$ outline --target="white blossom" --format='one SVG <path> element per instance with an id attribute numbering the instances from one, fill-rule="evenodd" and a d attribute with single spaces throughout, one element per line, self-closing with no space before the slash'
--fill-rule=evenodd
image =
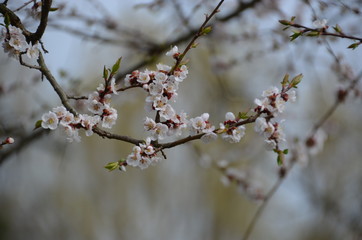
<path id="1" fill-rule="evenodd" d="M 279 89 L 277 87 L 273 86 L 268 89 L 262 92 L 262 96 L 264 97 L 268 97 L 273 95 L 275 94 L 279 94 Z"/>
<path id="2" fill-rule="evenodd" d="M 113 108 L 109 107 L 105 109 L 106 115 L 103 116 L 102 123 L 102 127 L 107 128 L 112 128 L 116 121 L 118 117 L 117 110 Z"/>
<path id="3" fill-rule="evenodd" d="M 49 111 L 49 112 L 42 115 L 42 121 L 41 125 L 44 129 L 48 129 L 55 130 L 57 128 L 59 121 L 57 115 L 53 112 Z"/>
<path id="4" fill-rule="evenodd" d="M 67 112 L 66 108 L 63 106 L 59 106 L 52 109 L 52 111 L 56 114 L 58 118 L 62 118 Z"/>
<path id="5" fill-rule="evenodd" d="M 176 112 L 175 111 L 170 104 L 166 104 L 166 106 L 162 109 L 164 110 L 160 111 L 160 116 L 167 120 L 173 119 L 176 115 Z"/>
<path id="6" fill-rule="evenodd" d="M 268 108 L 270 103 L 268 98 L 264 98 L 261 100 L 257 98 L 254 101 L 255 104 L 259 106 L 261 111 L 262 111 L 267 108 Z"/>
<path id="7" fill-rule="evenodd" d="M 148 117 L 147 116 L 144 122 L 144 127 L 146 131 L 151 131 L 149 130 L 155 129 L 156 125 L 156 122 L 152 119 Z"/>
<path id="8" fill-rule="evenodd" d="M 162 95 L 163 91 L 163 84 L 159 82 L 152 82 L 154 83 L 149 84 L 148 89 L 149 90 L 149 94 L 154 96 L 158 96 Z"/>
<path id="9" fill-rule="evenodd" d="M 327 24 L 326 26 L 327 22 L 327 19 L 324 19 L 320 20 L 322 19 L 318 19 L 314 21 L 312 22 L 314 23 L 312 23 L 315 28 L 326 28 Z"/>
<path id="10" fill-rule="evenodd" d="M 162 83 L 166 81 L 168 77 L 165 73 L 161 72 L 157 72 L 155 75 L 155 79 L 157 83 L 158 82 Z"/>
<path id="11" fill-rule="evenodd" d="M 134 146 L 131 154 L 128 155 L 126 159 L 127 164 L 131 166 L 136 167 L 138 166 L 141 159 L 141 148 L 138 146 Z"/>
<path id="12" fill-rule="evenodd" d="M 141 73 L 140 73 L 138 78 L 137 81 L 138 82 L 144 84 L 148 83 L 150 81 L 150 77 L 148 73 L 143 72 Z"/>
<path id="13" fill-rule="evenodd" d="M 65 132 L 67 136 L 67 140 L 70 142 L 76 141 L 74 142 L 80 142 L 81 140 L 80 136 L 79 135 L 79 129 L 72 127 L 74 126 L 67 125 L 65 127 L 64 125 Z"/>
<path id="14" fill-rule="evenodd" d="M 172 69 L 171 68 L 170 66 L 159 63 L 159 64 L 156 65 L 156 66 L 159 72 L 160 71 L 168 72 Z"/>
<path id="15" fill-rule="evenodd" d="M 143 170 L 144 169 L 146 169 L 151 163 L 151 158 L 147 156 L 142 156 L 139 162 L 138 167 Z"/>
<path id="16" fill-rule="evenodd" d="M 240 141 L 241 139 L 245 134 L 245 127 L 243 126 L 239 126 L 237 127 L 232 127 L 232 128 L 227 130 L 227 131 L 223 133 L 221 137 L 226 141 L 230 143 L 236 143 Z"/>
<path id="17" fill-rule="evenodd" d="M 93 133 L 93 127 L 99 123 L 101 119 L 99 115 L 92 116 L 85 114 L 82 115 L 82 119 L 81 123 L 82 125 L 86 130 L 86 136 L 91 136 Z"/>
<path id="18" fill-rule="evenodd" d="M 261 135 L 264 135 L 264 137 L 268 138 L 273 134 L 275 129 L 273 125 L 270 121 L 268 123 L 265 118 L 261 117 L 258 117 L 255 121 L 254 130 Z"/>
<path id="19" fill-rule="evenodd" d="M 201 139 L 204 143 L 208 143 L 213 141 L 217 139 L 217 134 L 214 133 L 214 132 L 210 132 L 205 134 L 201 137 Z"/>
<path id="20" fill-rule="evenodd" d="M 228 121 L 235 121 L 235 115 L 231 112 L 227 112 L 225 115 L 225 120 Z"/>
<path id="21" fill-rule="evenodd" d="M 26 53 L 28 57 L 28 58 L 33 59 L 37 59 L 39 57 L 39 53 L 38 44 L 33 44 L 35 45 L 29 44 L 29 46 L 27 50 L 27 53 Z"/>
<path id="22" fill-rule="evenodd" d="M 71 124 L 74 120 L 74 115 L 71 113 L 67 111 L 62 117 L 60 121 L 60 125 L 61 124 L 65 126 Z"/>
<path id="23" fill-rule="evenodd" d="M 170 51 L 166 52 L 166 56 L 170 56 L 174 57 L 175 55 L 180 54 L 178 50 L 178 48 L 179 47 L 176 46 L 172 47 Z"/>

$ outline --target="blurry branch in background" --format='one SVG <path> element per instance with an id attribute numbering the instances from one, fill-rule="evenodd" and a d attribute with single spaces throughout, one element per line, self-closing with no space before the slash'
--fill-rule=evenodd
<path id="1" fill-rule="evenodd" d="M 14 142 L 14 146 L 11 146 L 9 149 L 3 150 L 0 149 L 0 166 L 12 155 L 18 153 L 19 153 L 27 146 L 34 143 L 37 139 L 41 138 L 44 135 L 49 133 L 49 130 L 43 129 L 38 129 L 34 131 L 29 135 L 23 137 L 15 138 L 18 139 Z"/>
<path id="2" fill-rule="evenodd" d="M 141 61 L 128 68 L 119 73 L 116 78 L 116 82 L 118 83 L 124 79 L 125 75 L 133 71 L 133 70 L 142 68 L 155 61 L 155 59 L 169 49 L 170 46 L 175 46 L 187 41 L 197 34 L 199 28 L 189 26 L 187 27 L 188 31 L 172 39 L 166 40 L 162 43 L 157 43 L 149 40 L 150 38 L 136 29 L 129 29 L 119 23 L 108 14 L 103 14 L 102 18 L 95 20 L 93 16 L 86 16 L 72 10 L 69 14 L 58 13 L 58 17 L 66 19 L 72 18 L 89 25 L 98 24 L 108 31 L 113 32 L 121 36 L 130 36 L 129 40 L 121 38 L 111 38 L 102 33 L 92 33 L 67 26 L 68 25 L 51 22 L 48 25 L 59 30 L 65 31 L 85 38 L 87 40 L 98 40 L 103 43 L 120 45 L 121 44 L 125 46 L 130 47 L 138 51 L 142 50 L 146 55 Z M 233 11 L 223 16 L 214 18 L 216 22 L 227 22 L 235 18 L 239 17 L 241 13 L 256 6 L 262 0 L 253 0 L 246 3 L 239 0 L 238 5 Z M 199 8 L 202 3 L 196 5 L 194 11 Z M 159 4 L 163 1 L 159 2 L 154 2 L 154 4 Z M 179 12 L 180 9 L 175 9 Z"/>
<path id="3" fill-rule="evenodd" d="M 343 71 L 343 67 L 340 60 L 336 55 L 326 40 L 327 50 L 334 59 L 337 66 L 337 73 L 340 73 L 344 79 L 341 80 L 350 82 L 347 87 L 338 89 L 336 96 L 335 101 L 314 125 L 308 137 L 304 142 L 306 149 L 312 148 L 317 145 L 319 140 L 317 136 L 316 137 L 318 131 L 334 113 L 337 110 L 338 106 L 345 102 L 347 96 L 354 92 L 359 95 L 359 92 L 356 87 L 362 76 L 362 72 L 353 78 L 350 72 Z M 300 157 L 298 152 L 295 148 L 289 161 L 290 165 L 285 168 L 280 168 L 279 179 L 265 196 L 262 200 L 262 204 L 258 208 L 247 227 L 242 240 L 248 240 L 258 220 L 261 216 L 270 200 L 281 185 L 287 174 L 293 167 Z M 335 29 L 339 34 L 332 34 L 325 31 L 328 27 L 325 20 L 322 27 L 313 29 L 297 24 L 293 24 L 294 17 L 290 20 L 292 21 L 280 20 L 280 23 L 284 25 L 291 26 L 304 29 L 304 32 L 298 32 L 291 36 L 291 41 L 307 32 L 311 32 L 313 33 L 305 36 L 311 36 L 315 37 L 320 35 L 338 37 L 351 39 L 359 41 L 357 47 L 361 42 L 361 38 L 351 36 L 347 36 L 340 31 Z"/>
<path id="4" fill-rule="evenodd" d="M 291 40 L 292 41 L 302 36 L 314 37 L 323 36 L 331 36 L 333 37 L 349 39 L 358 41 L 348 46 L 348 48 L 354 49 L 358 47 L 362 42 L 362 38 L 351 35 L 345 34 L 342 29 L 337 23 L 333 28 L 335 32 L 330 32 L 326 30 L 330 27 L 327 25 L 327 21 L 326 19 L 320 20 L 316 20 L 313 22 L 314 28 L 307 27 L 303 25 L 295 23 L 294 24 L 295 17 L 292 17 L 291 20 L 279 20 L 280 23 L 286 26 L 283 30 L 287 30 L 289 27 L 293 27 L 297 29 L 302 29 L 300 30 L 292 30 L 293 34 L 289 36 Z"/>

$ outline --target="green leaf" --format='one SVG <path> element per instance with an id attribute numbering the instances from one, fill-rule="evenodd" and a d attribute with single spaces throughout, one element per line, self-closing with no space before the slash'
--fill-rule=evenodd
<path id="1" fill-rule="evenodd" d="M 7 28 L 10 24 L 10 18 L 8 14 L 6 12 L 4 18 L 4 23 Z"/>
<path id="2" fill-rule="evenodd" d="M 292 16 L 290 21 L 293 23 L 296 18 L 296 16 Z"/>
<path id="3" fill-rule="evenodd" d="M 281 84 L 284 88 L 289 82 L 289 74 L 285 74 L 285 75 L 281 83 Z"/>
<path id="4" fill-rule="evenodd" d="M 303 32 L 298 31 L 295 31 L 292 35 L 288 36 L 291 38 L 291 42 L 292 41 L 296 39 L 303 34 L 301 33 Z"/>
<path id="5" fill-rule="evenodd" d="M 288 149 L 284 149 L 283 152 L 286 156 L 287 155 L 289 151 Z"/>
<path id="6" fill-rule="evenodd" d="M 122 57 L 120 57 L 113 66 L 111 71 L 111 75 L 112 75 L 116 74 L 120 67 L 120 62 L 121 64 Z"/>
<path id="7" fill-rule="evenodd" d="M 361 42 L 357 42 L 355 43 L 354 43 L 348 46 L 348 48 L 350 48 L 354 50 L 355 49 L 361 44 Z"/>
<path id="8" fill-rule="evenodd" d="M 58 8 L 50 8 L 49 12 L 50 10 L 50 12 L 54 12 L 60 9 Z"/>
<path id="9" fill-rule="evenodd" d="M 42 123 L 42 120 L 38 120 L 37 122 L 36 120 L 35 126 L 33 130 L 40 128 Z"/>
<path id="10" fill-rule="evenodd" d="M 286 25 L 287 26 L 291 25 L 290 21 L 286 20 L 279 20 L 279 23 L 283 24 L 281 25 Z"/>
<path id="11" fill-rule="evenodd" d="M 210 26 L 203 28 L 201 32 L 202 35 L 205 35 L 211 32 L 212 31 L 212 27 Z"/>
<path id="12" fill-rule="evenodd" d="M 104 168 L 109 169 L 107 170 L 112 171 L 118 168 L 119 166 L 119 161 L 115 162 L 111 162 L 104 166 Z"/>
<path id="13" fill-rule="evenodd" d="M 332 28 L 338 33 L 342 33 L 342 29 L 341 28 L 337 23 L 335 27 Z"/>
<path id="14" fill-rule="evenodd" d="M 320 32 L 318 31 L 312 31 L 306 34 L 306 35 L 310 37 L 315 37 L 320 35 Z"/>
<path id="15" fill-rule="evenodd" d="M 108 71 L 104 65 L 103 73 L 103 77 L 106 81 L 108 78 Z"/>
<path id="16" fill-rule="evenodd" d="M 238 118 L 241 119 L 247 119 L 250 117 L 246 114 L 249 112 L 239 112 L 238 114 Z"/>
<path id="17" fill-rule="evenodd" d="M 292 79 L 290 83 L 290 87 L 298 88 L 297 87 L 297 86 L 301 81 L 303 77 L 303 74 L 300 74 L 298 75 Z"/>
<path id="18" fill-rule="evenodd" d="M 279 150 L 278 153 L 277 162 L 278 166 L 282 166 L 284 163 L 284 153 L 283 152 Z"/>

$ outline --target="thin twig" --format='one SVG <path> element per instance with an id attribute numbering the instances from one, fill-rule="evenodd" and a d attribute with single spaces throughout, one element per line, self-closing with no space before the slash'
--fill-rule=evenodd
<path id="1" fill-rule="evenodd" d="M 225 0 L 221 0 L 215 8 L 211 13 L 210 15 L 206 15 L 206 19 L 205 20 L 196 33 L 183 52 L 179 56 L 176 60 L 176 62 L 172 69 L 171 68 L 170 74 L 174 74 L 173 73 L 180 65 L 183 59 L 187 53 L 192 47 L 197 39 L 203 35 L 203 32 L 207 24 L 212 18 L 219 10 L 220 7 L 224 1 Z"/>
<path id="2" fill-rule="evenodd" d="M 274 195 L 280 187 L 284 180 L 286 179 L 287 175 L 291 170 L 295 164 L 296 160 L 295 162 L 297 156 L 295 154 L 291 159 L 290 164 L 288 168 L 283 170 L 283 174 L 278 178 L 278 180 L 269 191 L 262 200 L 263 201 L 253 216 L 253 217 L 248 225 L 243 237 L 242 240 L 248 240 L 252 232 L 255 227 L 257 222 L 260 218 L 270 200 Z"/>
<path id="3" fill-rule="evenodd" d="M 14 12 L 20 11 L 21 9 L 25 7 L 32 2 L 35 2 L 35 0 L 28 0 L 30 1 L 26 2 L 21 6 L 13 11 Z"/>

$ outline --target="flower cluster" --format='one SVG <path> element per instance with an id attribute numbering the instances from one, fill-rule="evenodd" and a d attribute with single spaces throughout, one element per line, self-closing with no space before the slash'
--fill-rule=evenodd
<path id="1" fill-rule="evenodd" d="M 111 78 L 110 80 L 106 80 L 106 85 L 101 84 L 93 93 L 89 94 L 86 104 L 88 109 L 93 115 L 81 114 L 75 115 L 62 106 L 57 107 L 47 113 L 43 114 L 41 121 L 41 126 L 46 129 L 55 130 L 59 126 L 63 127 L 67 136 L 67 140 L 71 142 L 75 141 L 80 142 L 79 129 L 85 129 L 86 136 L 91 136 L 93 133 L 93 128 L 100 124 L 105 128 L 112 128 L 118 118 L 117 110 L 113 108 L 109 105 L 112 93 L 117 94 L 115 86 L 115 79 Z"/>
<path id="2" fill-rule="evenodd" d="M 263 99 L 258 99 L 258 98 L 254 101 L 257 106 L 254 110 L 259 116 L 255 121 L 254 130 L 265 138 L 267 149 L 272 150 L 278 149 L 278 144 L 285 141 L 285 136 L 279 123 L 275 121 L 275 117 L 279 114 L 283 112 L 285 108 L 285 103 L 288 101 L 296 101 L 296 94 L 294 90 L 288 92 L 283 88 L 281 92 L 277 87 L 273 86 L 267 90 L 263 91 L 262 95 Z"/>
<path id="3" fill-rule="evenodd" d="M 186 65 L 182 65 L 174 69 L 167 65 L 161 64 L 157 64 L 157 71 L 151 71 L 147 69 L 142 72 L 138 71 L 134 71 L 130 74 L 126 75 L 125 80 L 125 86 L 141 86 L 148 94 L 145 100 L 146 104 L 145 109 L 149 112 L 156 111 L 160 118 L 157 122 L 147 116 L 144 122 L 144 127 L 151 135 L 151 140 L 161 140 L 168 136 L 177 136 L 181 135 L 183 129 L 187 128 L 187 115 L 184 113 L 177 114 L 173 107 L 171 106 L 170 102 L 175 101 L 179 84 L 187 77 L 188 70 Z M 174 47 L 171 54 L 169 51 L 166 55 L 177 56 L 179 55 L 177 47 Z"/>
<path id="4" fill-rule="evenodd" d="M 200 133 L 204 133 L 204 134 L 201 138 L 202 141 L 206 143 L 216 139 L 218 137 L 217 136 L 214 132 L 215 128 L 213 125 L 212 126 L 208 120 L 209 119 L 209 115 L 208 113 L 204 113 L 200 116 L 195 118 L 190 119 L 190 131 L 191 135 L 200 134 Z"/>
<path id="5" fill-rule="evenodd" d="M 245 134 L 245 127 L 241 125 L 237 126 L 239 119 L 236 119 L 235 115 L 231 112 L 227 112 L 225 116 L 226 121 L 225 119 L 224 123 L 220 123 L 220 132 L 222 132 L 222 138 L 226 141 L 232 143 L 236 143 L 240 141 L 241 139 Z"/>
<path id="6" fill-rule="evenodd" d="M 9 56 L 13 56 L 15 57 L 19 56 L 20 53 L 26 53 L 27 56 L 31 59 L 37 59 L 39 55 L 39 53 L 38 44 L 36 44 L 32 45 L 32 43 L 28 43 L 21 29 L 18 28 L 13 26 L 8 26 L 10 27 L 4 28 L 2 29 L 1 36 L 0 38 L 4 40 L 2 45 L 4 49 L 4 50 Z"/>
<path id="7" fill-rule="evenodd" d="M 142 143 L 138 145 L 140 146 L 134 146 L 131 154 L 129 154 L 126 160 L 126 163 L 131 166 L 136 167 L 143 169 L 147 168 L 149 165 L 158 163 L 161 159 L 161 158 L 157 156 L 157 153 L 151 143 L 151 138 L 147 138 L 145 142 L 146 143 Z"/>

